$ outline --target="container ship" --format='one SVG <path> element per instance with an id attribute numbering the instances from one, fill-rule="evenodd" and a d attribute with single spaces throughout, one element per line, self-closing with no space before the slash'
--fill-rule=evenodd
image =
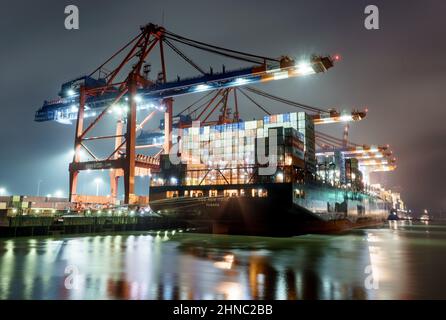
<path id="1" fill-rule="evenodd" d="M 261 120 L 246 121 L 217 125 L 191 127 L 178 130 L 177 143 L 170 155 L 162 155 L 160 163 L 160 171 L 152 177 L 150 192 L 150 205 L 152 210 L 158 214 L 185 220 L 197 226 L 207 226 L 212 233 L 253 235 L 284 236 L 312 233 L 338 232 L 352 228 L 382 224 L 387 218 L 392 208 L 392 198 L 383 189 L 367 184 L 370 168 L 359 151 L 350 153 L 345 150 L 333 150 L 321 153 L 316 151 L 316 143 L 314 123 L 311 116 L 303 111 L 266 116 Z M 370 147 L 365 154 L 379 152 L 378 147 Z M 354 150 L 364 149 L 359 147 Z"/>

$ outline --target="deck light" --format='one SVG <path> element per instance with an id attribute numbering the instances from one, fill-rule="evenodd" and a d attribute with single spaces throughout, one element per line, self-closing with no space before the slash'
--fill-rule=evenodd
<path id="1" fill-rule="evenodd" d="M 196 86 L 194 91 L 196 92 L 200 92 L 205 91 L 211 88 L 210 87 L 210 86 L 206 84 L 200 84 Z"/>

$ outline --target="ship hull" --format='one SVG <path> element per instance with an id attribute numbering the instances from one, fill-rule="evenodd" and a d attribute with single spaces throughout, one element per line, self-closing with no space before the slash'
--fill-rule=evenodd
<path id="1" fill-rule="evenodd" d="M 372 226 L 384 223 L 388 215 L 387 204 L 378 199 L 362 193 L 349 193 L 344 190 L 334 188 L 310 185 L 276 184 L 267 185 L 263 184 L 246 187 L 241 185 L 223 186 L 206 186 L 201 188 L 193 187 L 160 187 L 150 191 L 155 199 L 151 203 L 151 208 L 158 214 L 177 218 L 188 222 L 189 224 L 216 234 L 233 234 L 263 236 L 288 236 L 309 233 L 333 233 L 355 228 Z M 207 196 L 211 190 L 216 192 L 241 190 L 245 188 L 244 196 L 237 195 L 215 196 L 211 197 Z M 163 194 L 173 190 L 179 191 L 178 197 L 170 198 L 163 198 Z M 260 197 L 254 197 L 249 194 L 253 190 L 262 190 L 266 196 Z M 193 190 L 201 192 L 203 196 L 191 197 L 183 196 Z"/>

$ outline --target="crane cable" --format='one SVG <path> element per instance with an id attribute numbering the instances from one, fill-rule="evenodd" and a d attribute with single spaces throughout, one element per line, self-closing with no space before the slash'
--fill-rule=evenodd
<path id="1" fill-rule="evenodd" d="M 280 60 L 272 58 L 248 53 L 217 46 L 198 41 L 185 37 L 179 35 L 169 31 L 165 30 L 165 35 L 163 40 L 176 52 L 199 71 L 204 74 L 206 74 L 203 70 L 190 59 L 186 56 L 177 48 L 174 49 L 172 44 L 166 38 L 177 41 L 190 46 L 217 54 L 222 55 L 227 57 L 254 63 L 261 64 L 265 61 L 269 61 L 280 62 Z M 113 59 L 127 48 L 139 38 L 143 35 L 144 31 L 143 31 L 133 38 L 126 44 L 92 72 L 88 75 L 91 76 L 102 68 Z M 259 61 L 247 58 L 246 57 L 260 59 L 263 61 Z"/>
<path id="2" fill-rule="evenodd" d="M 179 113 L 176 115 L 178 116 L 182 115 L 184 113 L 188 110 L 193 107 L 197 104 L 204 100 L 204 99 L 213 93 L 214 93 L 215 90 L 211 91 L 210 91 L 205 95 L 201 97 L 197 100 L 191 104 Z M 195 110 L 190 113 L 192 113 L 198 109 L 195 109 Z M 201 107 L 200 105 L 199 109 Z"/>
<path id="3" fill-rule="evenodd" d="M 167 39 L 163 39 L 164 43 L 165 43 L 174 51 L 187 62 L 197 70 L 203 74 L 205 74 L 207 73 L 194 62 L 189 58 L 181 51 L 168 40 Z"/>
<path id="4" fill-rule="evenodd" d="M 320 139 L 321 140 L 329 141 L 338 145 L 341 146 L 343 145 L 343 142 L 335 137 L 326 134 L 320 133 L 322 132 L 319 132 L 315 133 L 316 138 Z"/>
<path id="5" fill-rule="evenodd" d="M 339 146 L 342 146 L 344 142 L 343 140 L 332 136 L 321 132 L 316 132 L 316 138 L 318 138 L 322 140 L 330 141 L 333 143 L 339 144 Z M 361 144 L 357 144 L 350 141 L 348 141 L 348 146 L 355 147 L 361 146 L 359 145 Z"/>
<path id="6" fill-rule="evenodd" d="M 266 114 L 271 115 L 271 113 L 267 110 L 264 108 L 257 102 L 241 89 L 239 88 L 237 88 L 243 95 L 258 107 L 266 113 Z"/>
<path id="7" fill-rule="evenodd" d="M 89 78 L 90 77 L 94 74 L 101 69 L 109 62 L 122 52 L 128 47 L 136 40 L 142 36 L 143 32 L 141 32 L 131 40 L 114 54 L 92 72 L 89 74 Z"/>
<path id="8" fill-rule="evenodd" d="M 198 41 L 187 38 L 176 34 L 166 30 L 165 33 L 172 37 L 185 41 L 191 42 L 199 45 L 204 46 L 218 50 L 223 51 L 230 52 L 236 54 L 245 56 L 253 58 L 257 58 L 263 60 L 278 62 L 280 62 L 280 60 L 278 59 L 252 54 L 240 51 L 238 51 L 217 46 Z"/>
<path id="9" fill-rule="evenodd" d="M 194 114 L 196 112 L 200 109 L 212 102 L 213 97 L 209 98 L 211 99 L 208 99 L 196 108 L 190 112 L 190 114 Z M 209 93 L 216 93 L 216 91 L 217 91 L 217 95 L 221 93 L 218 92 L 219 90 L 214 90 Z"/>
<path id="10" fill-rule="evenodd" d="M 321 109 L 316 107 L 310 106 L 297 102 L 296 102 L 289 100 L 276 96 L 273 95 L 261 90 L 251 87 L 246 87 L 246 91 L 247 90 L 251 92 L 276 101 L 295 107 L 309 111 L 320 113 L 329 113 L 329 111 Z"/>
<path id="11" fill-rule="evenodd" d="M 226 57 L 244 61 L 257 64 L 263 64 L 263 61 L 260 61 L 228 53 L 220 51 L 210 48 L 206 46 L 196 44 L 192 42 L 183 41 L 183 40 L 168 36 L 164 36 L 167 38 L 184 44 L 198 49 L 206 51 Z"/>

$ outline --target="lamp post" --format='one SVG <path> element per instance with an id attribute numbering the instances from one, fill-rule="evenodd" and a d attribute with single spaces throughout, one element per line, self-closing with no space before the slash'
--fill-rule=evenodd
<path id="1" fill-rule="evenodd" d="M 102 181 L 100 178 L 95 178 L 94 181 L 96 184 L 96 196 L 99 196 L 99 186 Z"/>
<path id="2" fill-rule="evenodd" d="M 40 194 L 40 186 L 43 181 L 42 180 L 38 180 L 37 187 L 37 195 L 39 198 Z"/>

